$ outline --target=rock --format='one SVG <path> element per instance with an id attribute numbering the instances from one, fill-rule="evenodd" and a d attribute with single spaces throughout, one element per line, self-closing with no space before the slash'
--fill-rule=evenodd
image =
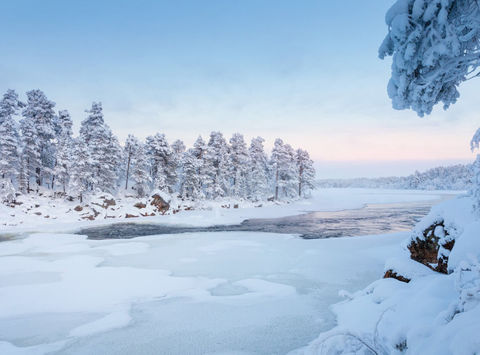
<path id="1" fill-rule="evenodd" d="M 83 207 L 79 205 L 75 207 L 74 210 L 78 212 L 82 211 L 83 209 Z"/>
<path id="2" fill-rule="evenodd" d="M 138 203 L 134 204 L 134 208 L 135 207 L 139 209 L 141 209 L 146 208 L 146 204 L 141 202 L 136 202 Z"/>
<path id="3" fill-rule="evenodd" d="M 91 212 L 93 212 L 93 214 L 88 214 L 88 212 L 84 214 L 83 213 L 82 219 L 94 220 L 100 213 L 93 208 L 91 208 Z"/>
<path id="4" fill-rule="evenodd" d="M 148 214 L 150 213 L 142 213 L 144 214 L 140 213 L 141 216 L 146 217 L 151 216 L 155 216 L 155 213 L 151 212 L 153 213 Z"/>
<path id="5" fill-rule="evenodd" d="M 104 195 L 102 195 L 97 198 L 95 202 L 92 202 L 93 205 L 96 205 L 105 209 L 106 209 L 111 206 L 115 206 L 116 204 L 116 202 L 114 198 L 110 196 Z"/>
<path id="6" fill-rule="evenodd" d="M 399 275 L 391 269 L 390 269 L 386 271 L 383 277 L 384 278 L 393 278 L 406 283 L 410 282 L 410 279 L 406 278 L 401 275 Z"/>
<path id="7" fill-rule="evenodd" d="M 151 200 L 150 204 L 155 207 L 157 211 L 163 214 L 167 211 L 170 207 L 169 203 L 164 200 L 159 194 L 154 194 L 152 197 L 152 202 Z"/>
<path id="8" fill-rule="evenodd" d="M 233 208 L 236 209 L 240 208 L 239 207 L 239 205 L 238 204 L 234 204 Z"/>
<path id="9" fill-rule="evenodd" d="M 135 218 L 140 217 L 138 215 L 134 215 L 127 213 L 125 216 L 125 218 Z"/>
<path id="10" fill-rule="evenodd" d="M 39 204 L 35 204 L 35 208 L 37 208 L 41 206 Z"/>
<path id="11" fill-rule="evenodd" d="M 434 223 L 424 230 L 421 237 L 418 237 L 411 241 L 409 245 L 407 246 L 410 252 L 410 258 L 423 264 L 435 271 L 446 274 L 448 273 L 447 267 L 448 261 L 448 255 L 438 254 L 441 247 L 444 249 L 451 251 L 454 245 L 455 241 L 454 239 L 448 240 L 448 233 L 445 228 L 444 221 L 441 220 Z M 442 244 L 440 243 L 447 238 L 447 241 Z"/>
<path id="12" fill-rule="evenodd" d="M 34 214 L 39 216 L 43 214 L 40 212 L 35 212 Z"/>
<path id="13" fill-rule="evenodd" d="M 269 202 L 272 202 L 276 199 L 273 197 L 274 196 L 270 197 L 266 200 Z"/>

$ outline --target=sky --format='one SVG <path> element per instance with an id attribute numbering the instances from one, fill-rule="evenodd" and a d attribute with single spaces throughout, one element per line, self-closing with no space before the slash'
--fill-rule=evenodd
<path id="1" fill-rule="evenodd" d="M 165 133 L 170 141 L 181 139 L 190 146 L 199 134 L 207 137 L 211 130 L 221 130 L 227 137 L 236 132 L 243 133 L 247 139 L 260 135 L 266 139 L 267 148 L 271 147 L 275 138 L 280 137 L 293 146 L 307 149 L 314 160 L 320 177 L 384 176 L 406 174 L 438 165 L 472 161 L 474 156 L 469 149 L 469 142 L 477 127 L 476 100 L 480 87 L 480 79 L 462 84 L 460 100 L 446 112 L 438 106 L 430 116 L 420 118 L 412 111 L 393 111 L 386 92 L 391 60 L 378 60 L 378 48 L 387 30 L 383 17 L 393 0 L 291 1 L 281 0 L 137 1 L 47 0 L 0 0 L 0 93 L 11 87 L 24 96 L 27 90 L 38 88 L 57 104 L 56 109 L 69 109 L 77 129 L 92 101 L 102 101 L 106 121 L 122 141 L 130 133 L 142 138 L 156 132 Z"/>

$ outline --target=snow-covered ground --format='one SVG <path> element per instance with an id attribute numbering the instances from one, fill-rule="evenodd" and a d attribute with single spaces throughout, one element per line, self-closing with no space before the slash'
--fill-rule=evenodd
<path id="1" fill-rule="evenodd" d="M 39 233 L 29 233 L 23 238 L 0 243 L 0 354 L 136 354 L 282 354 L 306 346 L 320 334 L 336 325 L 329 307 L 340 300 L 339 290 L 355 292 L 383 275 L 385 259 L 402 257 L 400 245 L 409 233 L 317 240 L 303 240 L 293 235 L 245 232 L 196 233 L 176 235 L 142 237 L 129 240 L 88 240 L 82 236 L 57 232 L 97 222 L 76 222 L 58 218 L 56 222 L 43 220 L 28 221 L 19 226 L 10 226 L 8 231 L 17 232 L 31 228 Z M 313 210 L 335 210 L 360 207 L 366 203 L 381 203 L 406 202 L 439 198 L 440 193 L 430 192 L 356 189 L 327 189 L 317 192 L 313 199 L 284 205 L 255 208 L 196 210 L 168 216 L 146 218 L 139 221 L 205 225 L 220 223 L 236 223 L 246 218 L 285 216 Z"/>
<path id="2" fill-rule="evenodd" d="M 459 191 L 430 191 L 375 189 L 356 188 L 327 188 L 315 190 L 311 198 L 298 200 L 290 203 L 282 203 L 270 202 L 256 203 L 237 201 L 204 201 L 197 204 L 194 209 L 173 214 L 169 212 L 165 215 L 130 219 L 120 218 L 98 218 L 93 221 L 79 219 L 79 214 L 73 211 L 78 202 L 69 202 L 59 199 L 41 198 L 26 196 L 27 200 L 23 205 L 13 208 L 0 204 L 0 233 L 31 232 L 45 232 L 72 231 L 82 227 L 120 222 L 155 223 L 196 226 L 208 226 L 218 224 L 235 224 L 250 218 L 270 218 L 294 215 L 312 211 L 336 211 L 344 209 L 362 208 L 365 204 L 378 203 L 390 203 L 435 200 L 446 194 L 457 194 Z M 117 214 L 121 216 L 135 208 L 130 207 L 139 200 L 131 201 L 127 199 L 119 203 Z M 21 212 L 28 206 L 32 206 L 32 210 L 27 213 Z M 233 208 L 234 204 L 238 204 L 240 208 Z M 229 204 L 230 208 L 221 207 Z"/>

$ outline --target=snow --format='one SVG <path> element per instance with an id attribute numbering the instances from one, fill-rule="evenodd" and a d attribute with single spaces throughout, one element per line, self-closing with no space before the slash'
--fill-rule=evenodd
<path id="1" fill-rule="evenodd" d="M 323 333 L 306 347 L 295 350 L 295 354 L 367 353 L 446 354 L 475 354 L 480 352 L 480 339 L 477 334 L 480 327 L 480 244 L 479 240 L 480 226 L 476 213 L 473 208 L 474 203 L 471 197 L 463 196 L 442 203 L 433 207 L 430 213 L 419 222 L 410 235 L 402 244 L 403 250 L 399 249 L 399 254 L 387 260 L 384 270 L 392 269 L 399 275 L 412 279 L 408 284 L 392 278 L 380 279 L 354 294 L 342 293 L 348 299 L 331 307 L 337 318 L 337 325 L 332 329 Z M 412 260 L 405 247 L 414 239 L 421 238 L 424 229 L 440 221 L 444 222 L 445 228 L 437 226 L 435 232 L 440 244 L 454 240 L 454 245 L 448 260 L 449 274 L 442 274 Z M 440 249 L 439 253 L 444 254 L 445 250 Z"/>
<path id="2" fill-rule="evenodd" d="M 81 222 L 60 218 L 54 222 L 44 219 L 33 228 L 44 233 L 25 232 L 22 225 L 10 227 L 9 233 L 22 233 L 19 238 L 0 242 L 0 354 L 81 354 L 90 353 L 113 354 L 148 353 L 199 354 L 316 354 L 342 352 L 370 347 L 378 352 L 393 353 L 406 346 L 407 354 L 456 354 L 473 353 L 480 349 L 475 332 L 478 328 L 480 277 L 478 233 L 480 226 L 471 210 L 472 200 L 462 195 L 438 205 L 409 233 L 316 240 L 305 240 L 293 235 L 250 232 L 224 232 L 190 233 L 111 240 L 92 240 L 65 232 L 86 225 L 112 223 L 116 220 Z M 186 211 L 178 214 L 139 219 L 135 222 L 200 225 L 238 223 L 245 218 L 286 216 L 315 210 L 337 210 L 362 207 L 366 203 L 393 203 L 439 199 L 446 194 L 438 192 L 358 189 L 321 189 L 310 199 L 287 204 L 271 204 L 264 207 L 222 208 L 212 203 L 209 208 Z M 410 259 L 404 246 L 424 228 L 441 219 L 446 227 L 436 233 L 456 240 L 448 264 L 451 274 L 440 274 Z M 388 268 L 410 279 L 410 283 L 381 278 Z"/>
<path id="3" fill-rule="evenodd" d="M 305 346 L 321 333 L 333 327 L 336 321 L 328 306 L 339 301 L 339 290 L 351 293 L 382 276 L 385 258 L 401 258 L 400 241 L 407 237 L 406 233 L 320 240 L 303 240 L 293 235 L 244 232 L 189 233 L 178 235 L 151 236 L 125 240 L 89 240 L 84 236 L 53 232 L 99 222 L 68 222 L 59 220 L 34 226 L 45 233 L 25 233 L 21 238 L 2 242 L 0 248 L 0 346 L 1 354 L 38 354 L 51 353 L 74 354 L 97 353 L 108 354 L 157 353 L 160 348 L 165 353 L 240 353 L 281 354 Z M 328 189 L 319 191 L 312 199 L 294 203 L 255 208 L 196 210 L 174 215 L 142 219 L 146 221 L 200 225 L 219 223 L 237 223 L 244 218 L 289 215 L 312 210 L 334 210 L 360 207 L 366 203 L 413 201 L 439 198 L 440 194 L 435 193 L 358 189 Z M 387 298 L 391 289 L 386 288 L 383 294 L 376 290 L 378 300 Z M 22 231 L 18 225 L 11 231 Z"/>
<path id="4" fill-rule="evenodd" d="M 50 231 L 74 231 L 86 226 L 108 224 L 121 221 L 140 223 L 154 223 L 196 226 L 209 226 L 217 224 L 237 224 L 248 218 L 269 218 L 296 215 L 311 211 L 336 211 L 347 209 L 362 208 L 365 204 L 425 201 L 438 199 L 445 195 L 459 194 L 455 191 L 427 191 L 355 188 L 326 188 L 315 190 L 311 198 L 293 201 L 289 203 L 267 202 L 259 204 L 238 200 L 205 201 L 196 203 L 192 211 L 182 211 L 176 214 L 170 214 L 130 219 L 124 219 L 126 213 L 138 214 L 139 210 L 132 206 L 141 200 L 133 198 L 117 198 L 116 205 L 106 209 L 98 207 L 100 214 L 96 221 L 82 220 L 81 216 L 85 211 L 77 212 L 73 210 L 79 203 L 53 199 L 43 196 L 22 196 L 20 200 L 23 204 L 14 208 L 0 204 L 0 234 L 43 231 L 46 227 Z M 220 207 L 227 205 L 232 206 L 238 203 L 239 209 Z M 98 197 L 93 196 L 94 201 Z"/>

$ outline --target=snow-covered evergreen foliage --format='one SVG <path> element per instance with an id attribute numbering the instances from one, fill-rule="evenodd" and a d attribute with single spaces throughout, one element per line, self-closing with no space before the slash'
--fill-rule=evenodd
<path id="1" fill-rule="evenodd" d="M 252 138 L 249 150 L 249 157 L 248 176 L 247 180 L 248 186 L 248 194 L 249 198 L 255 201 L 264 199 L 270 192 L 269 180 L 268 159 L 267 155 L 264 150 L 264 139 L 260 137 Z"/>
<path id="2" fill-rule="evenodd" d="M 59 111 L 57 123 L 58 127 L 57 134 L 56 161 L 54 171 L 55 183 L 63 188 L 63 192 L 66 192 L 66 186 L 68 185 L 69 171 L 72 164 L 73 147 L 72 128 L 73 124 L 70 115 L 66 109 L 62 111 Z"/>
<path id="3" fill-rule="evenodd" d="M 55 103 L 47 99 L 46 95 L 42 91 L 37 89 L 38 90 L 32 90 L 26 93 L 27 97 L 27 101 L 25 109 L 23 111 L 23 116 L 32 122 L 36 132 L 36 143 L 40 156 L 40 165 L 35 168 L 37 185 L 42 185 L 42 181 L 49 181 L 52 176 L 55 163 L 55 148 L 53 140 L 55 135 L 54 125 L 55 117 L 54 106 L 55 108 Z"/>
<path id="4" fill-rule="evenodd" d="M 310 158 L 308 152 L 302 149 L 297 149 L 296 154 L 296 160 L 298 176 L 298 195 L 301 197 L 308 193 L 311 190 L 315 188 L 314 184 L 315 176 L 315 171 L 313 166 L 313 162 Z"/>
<path id="5" fill-rule="evenodd" d="M 442 102 L 445 109 L 459 98 L 458 86 L 464 81 L 478 74 L 478 69 L 480 65 L 480 3 L 476 0 L 397 0 L 387 13 L 385 18 L 388 29 L 388 33 L 379 49 L 380 59 L 392 55 L 392 76 L 388 85 L 388 95 L 392 100 L 394 109 L 403 109 L 410 108 L 414 110 L 421 116 L 430 113 L 435 104 Z"/>
<path id="6" fill-rule="evenodd" d="M 62 195 L 77 198 L 82 201 L 86 194 L 114 193 L 122 186 L 128 191 L 135 191 L 136 196 L 143 197 L 153 191 L 189 200 L 231 198 L 242 200 L 261 201 L 273 196 L 278 187 L 277 200 L 308 196 L 308 190 L 313 188 L 314 171 L 307 153 L 302 150 L 295 150 L 278 138 L 270 160 L 264 150 L 264 139 L 260 137 L 253 138 L 249 149 L 242 134 L 234 133 L 228 143 L 221 132 L 212 131 L 207 144 L 200 135 L 191 149 L 187 149 L 181 140 L 176 140 L 170 146 L 164 134 L 158 133 L 148 137 L 142 142 L 130 134 L 122 148 L 105 121 L 101 102 L 93 102 L 87 116 L 81 123 L 79 137 L 73 137 L 72 120 L 67 110 L 54 111 L 55 103 L 48 100 L 41 90 L 32 90 L 27 93 L 27 104 L 23 104 L 13 90 L 8 90 L 0 101 L 0 178 L 2 182 L 2 198 L 7 202 L 15 198 L 16 191 L 23 193 L 31 192 L 40 187 L 62 191 Z M 16 115 L 23 106 L 22 117 L 19 121 Z"/>
<path id="7" fill-rule="evenodd" d="M 207 183 L 205 189 L 207 198 L 214 199 L 219 197 L 223 197 L 228 195 L 230 187 L 229 178 L 228 160 L 229 154 L 229 148 L 225 139 L 222 133 L 214 130 L 210 135 L 207 149 L 204 160 L 205 167 L 207 167 L 206 173 L 208 174 Z"/>
<path id="8" fill-rule="evenodd" d="M 93 102 L 90 110 L 85 110 L 90 115 L 81 123 L 80 134 L 80 138 L 86 146 L 89 152 L 89 158 L 87 168 L 92 178 L 89 183 L 88 189 L 92 191 L 100 190 L 98 191 L 112 192 L 116 190 L 117 174 L 121 160 L 121 154 L 122 152 L 117 139 L 112 133 L 110 129 L 105 123 L 103 117 L 102 106 L 100 102 Z"/>
<path id="9" fill-rule="evenodd" d="M 18 100 L 18 96 L 14 90 L 8 90 L 4 95 L 0 103 L 0 177 L 3 178 L 14 179 L 19 174 L 20 168 L 20 160 L 18 148 L 19 144 L 19 136 L 17 124 L 14 118 L 22 104 Z"/>
<path id="10" fill-rule="evenodd" d="M 228 168 L 229 166 L 229 175 L 231 179 L 231 194 L 238 197 L 245 198 L 248 192 L 248 174 L 250 162 L 246 143 L 245 143 L 243 135 L 235 133 L 230 140 L 230 150 Z"/>
<path id="11" fill-rule="evenodd" d="M 270 164 L 273 170 L 275 185 L 275 199 L 282 197 L 290 198 L 298 195 L 298 181 L 297 166 L 295 152 L 289 144 L 284 144 L 283 140 L 279 139 L 276 139 L 272 153 L 271 162 Z"/>

